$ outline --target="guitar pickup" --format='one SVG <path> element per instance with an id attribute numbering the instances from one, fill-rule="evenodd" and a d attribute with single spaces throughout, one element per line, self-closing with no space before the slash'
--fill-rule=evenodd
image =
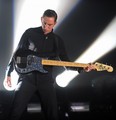
<path id="1" fill-rule="evenodd" d="M 21 57 L 17 56 L 16 59 L 16 63 L 18 64 L 23 63 L 27 63 L 27 58 L 25 57 Z"/>
<path id="2" fill-rule="evenodd" d="M 21 63 L 21 57 L 17 57 L 16 59 L 16 63 L 19 64 Z"/>

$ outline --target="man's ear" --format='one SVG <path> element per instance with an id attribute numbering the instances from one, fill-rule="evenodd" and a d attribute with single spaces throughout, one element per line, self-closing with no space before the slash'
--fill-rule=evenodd
<path id="1" fill-rule="evenodd" d="M 58 24 L 57 23 L 57 21 L 56 21 L 54 25 Z"/>

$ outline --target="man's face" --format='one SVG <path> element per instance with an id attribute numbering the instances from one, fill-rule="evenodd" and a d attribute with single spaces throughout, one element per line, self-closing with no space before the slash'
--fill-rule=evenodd
<path id="1" fill-rule="evenodd" d="M 44 32 L 44 34 L 47 34 L 51 32 L 56 23 L 54 17 L 50 17 L 44 16 L 46 17 L 41 17 L 42 28 Z"/>

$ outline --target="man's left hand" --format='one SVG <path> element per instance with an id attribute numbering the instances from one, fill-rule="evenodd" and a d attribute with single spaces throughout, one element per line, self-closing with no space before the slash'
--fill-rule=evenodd
<path id="1" fill-rule="evenodd" d="M 92 63 L 89 63 L 87 67 L 86 67 L 83 69 L 87 72 L 89 72 L 96 69 Z"/>

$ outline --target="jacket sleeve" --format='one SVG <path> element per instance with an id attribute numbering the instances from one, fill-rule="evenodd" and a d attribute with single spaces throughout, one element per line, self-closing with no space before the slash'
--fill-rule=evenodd
<path id="1" fill-rule="evenodd" d="M 11 72 L 14 70 L 15 66 L 15 64 L 13 58 L 12 58 L 7 67 L 7 76 L 11 76 Z"/>
<path id="2" fill-rule="evenodd" d="M 64 42 L 58 35 L 56 38 L 57 43 L 56 41 L 57 47 L 57 52 L 60 60 L 63 61 L 70 61 L 65 48 Z"/>
<path id="3" fill-rule="evenodd" d="M 58 43 L 57 41 L 58 46 L 57 44 L 58 48 L 59 58 L 61 61 L 67 61 L 71 62 L 71 61 L 68 56 L 67 54 L 63 40 L 58 36 Z M 75 67 L 65 67 L 66 70 L 72 70 L 80 72 L 79 73 L 83 72 L 83 68 Z"/>
<path id="4" fill-rule="evenodd" d="M 28 37 L 28 30 L 26 30 L 23 34 L 16 49 L 14 53 L 13 52 L 13 56 L 10 61 L 7 67 L 7 76 L 10 76 L 11 75 L 11 71 L 12 73 L 15 68 L 15 62 L 16 56 L 20 53 L 21 54 L 22 53 L 22 49 L 25 49 L 26 43 L 26 41 Z"/>

